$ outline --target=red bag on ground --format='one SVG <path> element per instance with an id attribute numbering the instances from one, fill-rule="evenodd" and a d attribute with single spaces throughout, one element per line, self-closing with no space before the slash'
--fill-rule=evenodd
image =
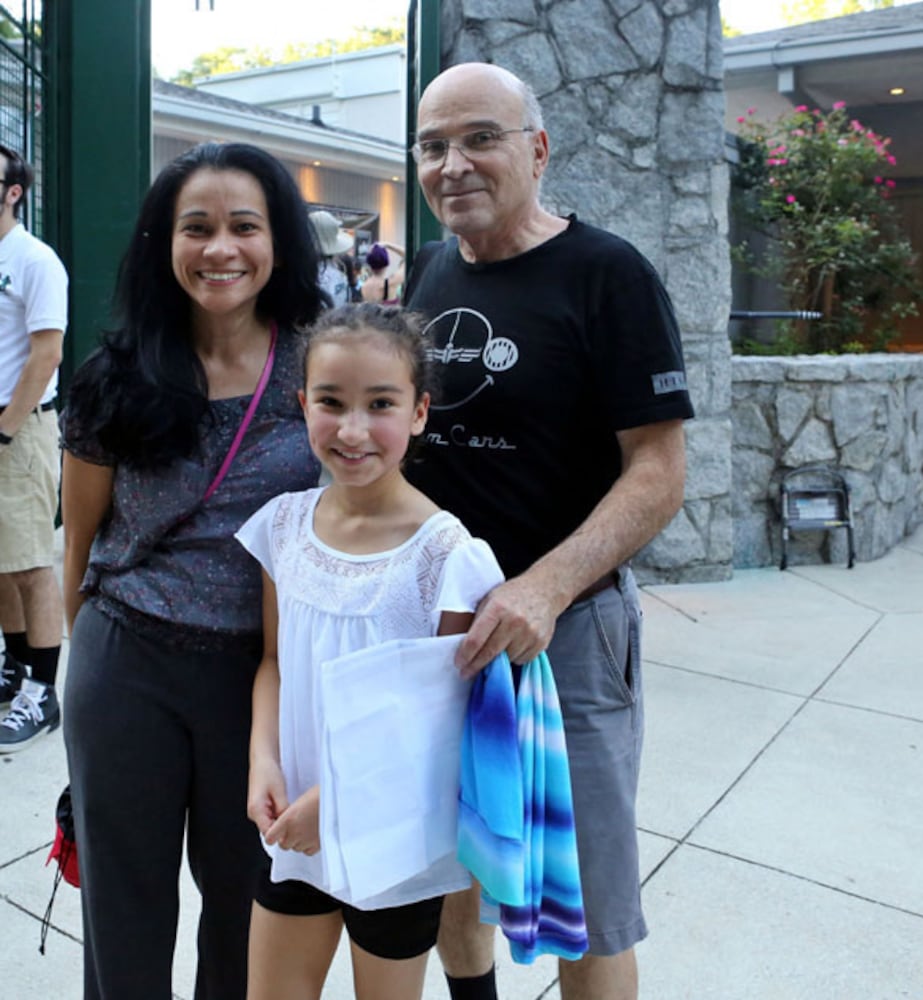
<path id="1" fill-rule="evenodd" d="M 57 864 L 51 896 L 41 923 L 39 952 L 44 955 L 46 940 L 51 921 L 52 908 L 58 887 L 62 879 L 79 889 L 78 860 L 70 789 L 68 784 L 59 797 L 55 812 L 56 828 L 55 838 L 46 862 L 46 866 L 54 860 Z"/>
<path id="2" fill-rule="evenodd" d="M 56 833 L 53 845 L 46 861 L 46 866 L 54 859 L 57 863 L 60 874 L 56 874 L 56 882 L 62 877 L 67 883 L 78 888 L 80 885 L 72 806 L 69 785 L 60 794 L 56 809 Z"/>

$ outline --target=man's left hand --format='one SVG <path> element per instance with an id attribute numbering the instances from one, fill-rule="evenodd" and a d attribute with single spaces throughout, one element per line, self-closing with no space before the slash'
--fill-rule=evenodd
<path id="1" fill-rule="evenodd" d="M 479 605 L 470 629 L 460 645 L 455 659 L 462 678 L 471 679 L 498 654 L 505 649 L 512 663 L 526 663 L 535 657 L 550 644 L 559 610 L 549 599 L 547 588 L 542 586 L 527 573 L 499 585 L 484 598 Z"/>

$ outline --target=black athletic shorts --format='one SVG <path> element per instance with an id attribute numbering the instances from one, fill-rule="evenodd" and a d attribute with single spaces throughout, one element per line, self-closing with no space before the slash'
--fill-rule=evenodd
<path id="1" fill-rule="evenodd" d="M 258 880 L 255 899 L 265 909 L 279 914 L 309 916 L 341 911 L 346 929 L 351 940 L 362 949 L 381 958 L 398 960 L 416 957 L 429 951 L 436 943 L 444 896 L 440 896 L 401 906 L 376 910 L 361 910 L 340 901 L 309 884 L 296 880 L 273 883 L 270 879 L 270 869 L 267 864 Z"/>

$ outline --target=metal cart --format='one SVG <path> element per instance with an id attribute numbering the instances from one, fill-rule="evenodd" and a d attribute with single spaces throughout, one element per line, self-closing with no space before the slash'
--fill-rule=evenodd
<path id="1" fill-rule="evenodd" d="M 853 568 L 855 559 L 854 532 L 850 504 L 850 489 L 844 477 L 837 471 L 824 466 L 812 465 L 792 470 L 784 476 L 780 485 L 782 538 L 780 569 L 786 570 L 788 562 L 787 545 L 792 531 L 846 529 L 848 548 L 848 568 Z"/>

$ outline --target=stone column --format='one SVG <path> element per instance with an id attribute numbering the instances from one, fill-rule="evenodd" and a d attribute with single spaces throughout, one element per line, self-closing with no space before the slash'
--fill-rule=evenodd
<path id="1" fill-rule="evenodd" d="M 728 173 L 724 158 L 722 43 L 718 0 L 442 0 L 442 67 L 468 61 L 485 61 L 504 66 L 531 84 L 540 99 L 551 144 L 551 162 L 543 182 L 543 201 L 549 209 L 563 215 L 572 212 L 633 242 L 652 262 L 664 280 L 678 313 L 697 418 L 687 425 L 688 464 L 685 506 L 668 529 L 635 559 L 641 580 L 719 580 L 731 576 L 733 547 L 731 513 L 730 350 L 727 329 L 730 301 L 730 270 L 727 236 Z"/>

